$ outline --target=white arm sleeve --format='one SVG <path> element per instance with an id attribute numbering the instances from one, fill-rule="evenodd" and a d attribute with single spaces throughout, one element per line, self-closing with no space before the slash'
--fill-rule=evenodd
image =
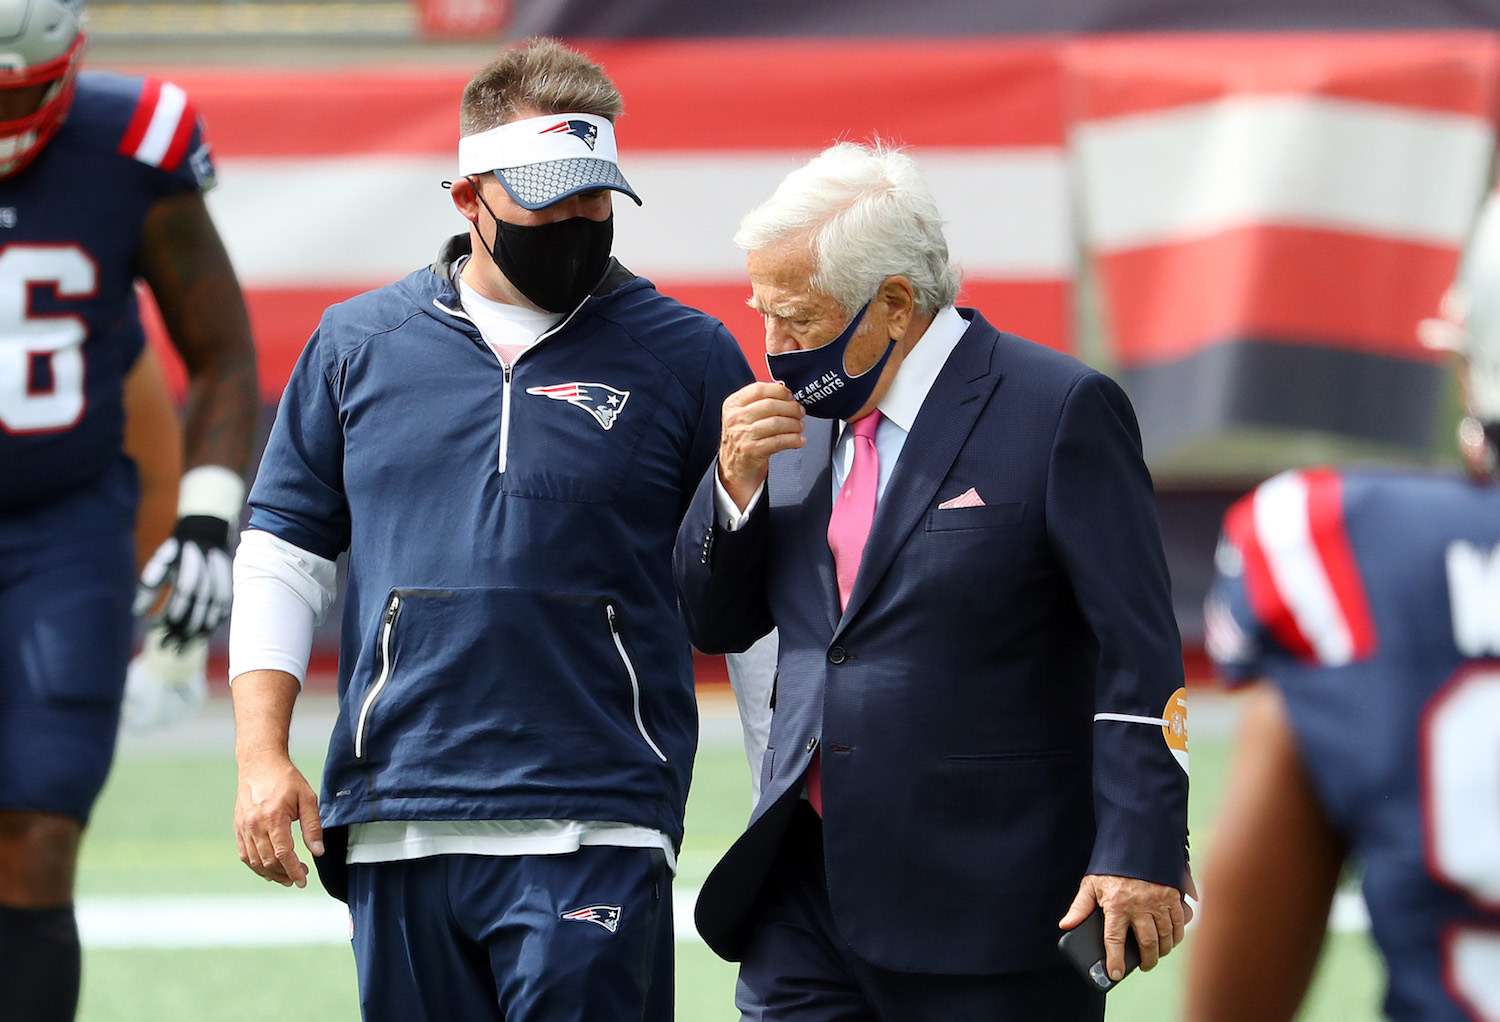
<path id="1" fill-rule="evenodd" d="M 304 683 L 312 645 L 313 629 L 322 621 L 336 594 L 336 563 L 295 546 L 263 530 L 247 530 L 241 535 L 234 562 L 234 599 L 229 642 L 229 672 L 231 680 L 248 671 L 266 669 L 285 671 Z"/>

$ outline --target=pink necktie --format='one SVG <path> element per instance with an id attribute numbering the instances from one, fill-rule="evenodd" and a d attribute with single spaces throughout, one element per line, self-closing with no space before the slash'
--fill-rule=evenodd
<path id="1" fill-rule="evenodd" d="M 878 492 L 879 462 L 874 436 L 882 415 L 876 410 L 851 424 L 854 450 L 851 467 L 831 513 L 828 530 L 828 543 L 834 557 L 841 611 L 846 607 L 856 579 L 863 551 L 873 520 Z M 806 779 L 809 801 L 813 809 L 822 815 L 821 796 L 821 758 L 819 749 L 810 764 Z"/>

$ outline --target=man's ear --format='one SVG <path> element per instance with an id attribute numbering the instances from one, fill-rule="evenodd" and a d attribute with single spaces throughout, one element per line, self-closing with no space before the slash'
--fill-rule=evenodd
<path id="1" fill-rule="evenodd" d="M 450 197 L 457 210 L 468 220 L 472 223 L 477 223 L 479 215 L 480 206 L 476 190 L 471 179 L 461 177 L 452 181 L 449 188 Z"/>
<path id="2" fill-rule="evenodd" d="M 886 279 L 881 286 L 878 296 L 885 302 L 887 314 L 886 319 L 890 336 L 897 339 L 903 339 L 912 322 L 915 309 L 915 291 L 909 279 L 904 276 L 897 275 Z"/>

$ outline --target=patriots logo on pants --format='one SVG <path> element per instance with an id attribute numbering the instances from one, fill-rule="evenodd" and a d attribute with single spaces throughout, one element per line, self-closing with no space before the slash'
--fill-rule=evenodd
<path id="1" fill-rule="evenodd" d="M 548 386 L 528 388 L 526 393 L 569 403 L 578 406 L 591 414 L 605 430 L 611 429 L 630 396 L 630 391 L 623 391 L 598 383 L 573 382 Z"/>
<path id="2" fill-rule="evenodd" d="M 572 119 L 558 123 L 538 133 L 567 133 L 575 136 L 584 142 L 591 151 L 595 148 L 598 131 L 597 127 L 589 122 L 579 119 Z"/>
<path id="3" fill-rule="evenodd" d="M 584 921 L 596 923 L 611 933 L 616 932 L 621 914 L 621 906 L 596 905 L 560 913 L 560 918 L 567 920 Z"/>

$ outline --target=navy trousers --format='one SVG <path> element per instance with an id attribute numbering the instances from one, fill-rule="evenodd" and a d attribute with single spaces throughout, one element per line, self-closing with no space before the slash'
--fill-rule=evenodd
<path id="1" fill-rule="evenodd" d="M 736 1004 L 746 1022 L 1087 1022 L 1103 1022 L 1104 998 L 1065 964 L 1052 970 L 991 975 L 945 975 L 902 973 L 877 968 L 855 956 L 838 933 L 829 908 L 819 819 L 805 802 L 798 806 L 749 924 L 751 929 L 736 991 Z"/>
<path id="2" fill-rule="evenodd" d="M 408 861 L 349 865 L 349 901 L 361 1004 L 364 1022 L 670 1022 L 673 1018 L 674 988 L 671 877 L 661 850 L 588 845 L 570 854 L 514 856 L 444 855 Z"/>

